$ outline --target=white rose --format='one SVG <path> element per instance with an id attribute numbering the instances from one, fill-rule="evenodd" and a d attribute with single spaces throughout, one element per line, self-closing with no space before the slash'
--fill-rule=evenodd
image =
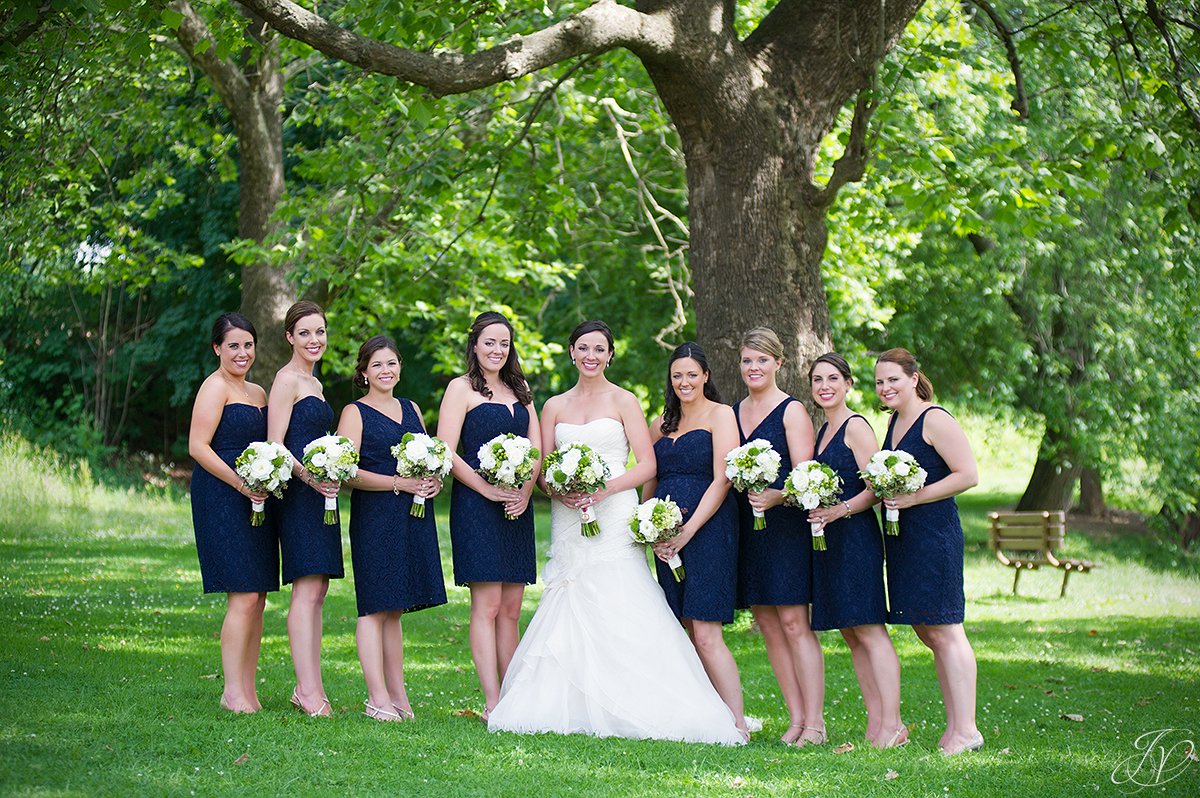
<path id="1" fill-rule="evenodd" d="M 413 438 L 406 443 L 404 447 L 404 453 L 406 458 L 410 461 L 415 463 L 423 460 L 427 454 L 428 448 L 424 442 L 418 438 Z"/>
<path id="2" fill-rule="evenodd" d="M 496 472 L 497 479 L 503 483 L 512 484 L 516 482 L 516 469 L 514 465 L 507 463 Z"/>
<path id="3" fill-rule="evenodd" d="M 324 468 L 328 463 L 328 455 L 324 452 L 315 452 L 310 459 L 311 465 L 315 468 Z"/>
<path id="4" fill-rule="evenodd" d="M 656 541 L 657 539 L 658 531 L 652 522 L 647 519 L 642 519 L 639 523 L 639 530 L 642 537 L 648 541 Z"/>
<path id="5" fill-rule="evenodd" d="M 260 480 L 265 480 L 274 472 L 274 468 L 268 459 L 254 459 L 250 465 L 250 476 L 255 479 Z"/>
<path id="6" fill-rule="evenodd" d="M 887 471 L 886 466 L 879 462 L 871 461 L 866 468 L 868 474 L 874 477 L 877 477 L 883 474 Z"/>
<path id="7" fill-rule="evenodd" d="M 563 458 L 561 468 L 569 476 L 574 475 L 578 470 L 582 455 L 578 449 L 570 449 L 565 454 Z"/>
<path id="8" fill-rule="evenodd" d="M 290 464 L 285 464 L 280 467 L 277 473 L 277 479 L 282 482 L 288 480 L 290 476 L 291 470 Z"/>
<path id="9" fill-rule="evenodd" d="M 901 461 L 894 466 L 893 469 L 894 473 L 900 476 L 907 476 L 912 470 L 908 463 Z"/>
<path id="10" fill-rule="evenodd" d="M 605 476 L 605 469 L 602 462 L 597 461 L 590 464 L 590 471 L 594 481 L 602 481 Z"/>
<path id="11" fill-rule="evenodd" d="M 809 510 L 814 509 L 820 505 L 819 495 L 809 492 L 802 495 L 801 499 L 801 503 L 804 508 Z"/>
<path id="12" fill-rule="evenodd" d="M 737 467 L 733 464 L 728 464 L 725 473 L 727 479 L 732 480 L 738 475 L 738 471 Z"/>

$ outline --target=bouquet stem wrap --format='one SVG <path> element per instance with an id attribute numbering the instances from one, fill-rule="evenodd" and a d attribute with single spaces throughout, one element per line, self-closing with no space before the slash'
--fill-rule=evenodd
<path id="1" fill-rule="evenodd" d="M 671 559 L 667 561 L 668 566 L 671 568 L 673 577 L 677 583 L 683 580 L 685 576 L 685 570 L 683 566 L 682 561 L 679 555 L 675 554 Z"/>
<path id="2" fill-rule="evenodd" d="M 600 533 L 600 529 L 591 506 L 581 509 L 581 534 L 586 537 L 593 537 Z"/>
<path id="3" fill-rule="evenodd" d="M 261 502 L 252 500 L 251 505 L 252 506 L 251 525 L 256 527 L 263 525 L 265 518 L 265 501 Z"/>
<path id="4" fill-rule="evenodd" d="M 762 511 L 752 507 L 753 523 L 753 530 L 763 530 L 766 528 L 765 513 Z"/>
<path id="5" fill-rule="evenodd" d="M 899 536 L 900 531 L 899 524 L 900 513 L 898 508 L 885 508 L 885 534 L 893 536 Z"/>
<path id="6" fill-rule="evenodd" d="M 421 518 L 425 518 L 425 500 L 424 496 L 414 495 L 410 511 L 410 515 L 414 517 Z"/>
<path id="7" fill-rule="evenodd" d="M 326 525 L 338 524 L 338 502 L 337 497 L 325 497 L 324 502 L 324 512 L 323 523 Z"/>
<path id="8" fill-rule="evenodd" d="M 824 525 L 820 523 L 810 523 L 812 538 L 813 551 L 827 551 L 827 546 L 824 531 Z"/>

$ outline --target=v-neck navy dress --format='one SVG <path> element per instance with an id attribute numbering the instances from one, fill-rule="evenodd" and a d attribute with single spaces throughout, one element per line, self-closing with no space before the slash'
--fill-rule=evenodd
<path id="1" fill-rule="evenodd" d="M 813 591 L 811 628 L 817 631 L 885 623 L 887 618 L 883 572 L 884 547 L 878 517 L 872 508 L 827 524 L 825 530 L 827 550 L 813 552 Z M 821 444 L 829 430 L 827 422 L 816 435 L 817 461 L 829 466 L 841 477 L 842 487 L 838 501 L 848 501 L 865 489 L 854 454 L 845 441 L 845 429 L 851 421 L 862 416 L 854 415 L 840 426 L 822 452 Z"/>
<path id="2" fill-rule="evenodd" d="M 685 571 L 685 578 L 677 583 L 667 564 L 655 558 L 657 576 L 669 606 L 677 618 L 726 623 L 734 621 L 737 578 L 737 509 L 733 496 L 728 493 L 714 514 L 679 552 Z M 657 468 L 656 498 L 663 499 L 669 496 L 679 507 L 686 522 L 713 481 L 713 444 L 711 431 L 696 428 L 675 438 L 660 438 L 654 445 Z"/>
<path id="3" fill-rule="evenodd" d="M 754 530 L 752 510 L 744 493 L 734 491 L 739 511 L 738 607 L 745 609 L 754 605 L 777 606 L 805 605 L 812 602 L 812 540 L 806 512 L 793 506 L 780 505 L 766 511 L 766 529 Z M 780 474 L 769 487 L 781 490 L 792 467 L 784 423 L 784 415 L 788 405 L 798 400 L 789 396 L 783 400 L 752 430 L 744 430 L 740 416 L 741 401 L 735 407 L 741 444 L 759 438 L 769 441 L 781 459 Z"/>
<path id="4" fill-rule="evenodd" d="M 410 612 L 443 604 L 447 601 L 432 500 L 428 501 L 425 518 L 410 515 L 413 496 L 406 492 L 356 490 L 352 492 L 349 531 L 358 616 L 390 611 Z M 400 423 L 361 401 L 356 402 L 362 421 L 362 433 L 359 468 L 383 476 L 396 474 L 396 459 L 390 451 L 407 432 L 424 433 L 415 405 L 407 399 L 399 399 L 403 415 Z"/>
<path id="5" fill-rule="evenodd" d="M 955 498 L 949 497 L 935 502 L 918 505 L 900 510 L 899 536 L 884 535 L 890 623 L 910 625 L 941 625 L 962 623 L 965 615 L 964 576 L 964 538 Z M 932 411 L 947 412 L 943 408 L 932 406 L 924 411 L 900 440 L 892 440 L 896 416 L 891 417 L 883 449 L 908 451 L 927 472 L 926 485 L 934 484 L 950 475 L 950 469 L 934 447 L 923 440 L 923 427 L 927 414 Z"/>
<path id="6" fill-rule="evenodd" d="M 455 480 L 451 491 L 450 526 L 454 579 L 457 585 L 467 585 L 473 582 L 497 582 L 531 584 L 536 581 L 536 560 L 534 534 L 534 513 L 532 501 L 521 516 L 514 520 L 505 519 L 503 504 L 487 499 L 466 485 Z M 487 401 L 469 410 L 464 418 L 461 434 L 461 457 L 473 470 L 479 467 L 478 450 L 484 443 L 501 434 L 510 433 L 523 437 L 528 437 L 530 420 L 527 408 L 519 403 L 507 404 Z"/>

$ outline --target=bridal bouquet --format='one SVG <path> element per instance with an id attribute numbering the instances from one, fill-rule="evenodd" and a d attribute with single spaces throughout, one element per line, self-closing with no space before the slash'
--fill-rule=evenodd
<path id="1" fill-rule="evenodd" d="M 570 442 L 560 446 L 547 456 L 545 464 L 545 478 L 548 486 L 556 493 L 593 493 L 604 488 L 611 473 L 607 463 L 589 446 L 579 442 Z M 591 507 L 581 509 L 581 534 L 586 537 L 596 536 L 600 530 Z"/>
<path id="2" fill-rule="evenodd" d="M 639 505 L 629 524 L 631 535 L 635 543 L 651 545 L 670 539 L 680 534 L 683 521 L 681 512 L 677 504 L 668 496 L 664 499 L 651 498 Z M 676 553 L 667 563 L 671 569 L 676 582 L 681 581 L 686 574 L 680 556 Z"/>
<path id="3" fill-rule="evenodd" d="M 424 433 L 406 432 L 399 443 L 392 447 L 391 452 L 397 461 L 396 474 L 406 478 L 422 478 L 432 476 L 442 480 L 451 470 L 453 461 L 452 454 L 444 441 Z M 409 515 L 419 518 L 425 518 L 425 500 L 424 496 L 414 495 Z"/>
<path id="4" fill-rule="evenodd" d="M 341 482 L 354 477 L 357 473 L 359 456 L 352 443 L 347 437 L 335 435 L 327 435 L 315 439 L 303 448 L 302 464 L 318 482 Z M 328 525 L 338 523 L 337 506 L 337 497 L 325 497 L 323 523 Z"/>
<path id="5" fill-rule="evenodd" d="M 912 455 L 902 450 L 883 450 L 873 454 L 866 467 L 860 474 L 879 498 L 884 499 L 915 492 L 924 486 L 927 474 L 919 465 Z M 888 508 L 885 512 L 885 531 L 887 535 L 899 536 L 899 509 Z"/>
<path id="6" fill-rule="evenodd" d="M 767 440 L 755 439 L 730 451 L 726 456 L 726 476 L 733 484 L 736 489 L 743 492 L 751 491 L 760 492 L 773 483 L 778 476 L 782 459 Z M 756 530 L 766 529 L 765 515 L 757 510 L 753 510 L 754 521 L 752 526 Z"/>
<path id="7" fill-rule="evenodd" d="M 251 492 L 272 494 L 277 498 L 282 498 L 283 491 L 292 474 L 293 458 L 290 452 L 281 444 L 265 441 L 252 443 L 235 459 L 235 471 Z M 265 502 L 252 501 L 251 526 L 261 526 L 265 518 L 264 512 Z"/>
<path id="8" fill-rule="evenodd" d="M 477 452 L 480 465 L 478 471 L 490 484 L 509 489 L 519 489 L 532 478 L 534 469 L 540 458 L 540 452 L 528 439 L 509 432 L 495 437 L 482 445 Z M 517 519 L 506 511 L 504 516 L 509 520 Z"/>
<path id="9" fill-rule="evenodd" d="M 783 492 L 791 503 L 809 510 L 819 507 L 828 507 L 838 503 L 841 489 L 841 479 L 829 465 L 812 460 L 801 463 L 794 468 L 785 480 Z M 813 550 L 823 551 L 827 549 L 824 533 L 824 525 L 810 522 Z"/>

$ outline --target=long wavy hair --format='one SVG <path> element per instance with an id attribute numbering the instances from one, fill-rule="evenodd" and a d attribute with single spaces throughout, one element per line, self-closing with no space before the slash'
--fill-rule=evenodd
<path id="1" fill-rule="evenodd" d="M 673 388 L 670 375 L 675 361 L 685 358 L 690 358 L 696 361 L 707 378 L 704 384 L 703 393 L 706 398 L 715 402 L 721 402 L 720 394 L 714 383 L 705 353 L 696 342 L 686 342 L 673 350 L 668 363 L 665 393 L 664 410 L 660 427 L 662 433 L 666 435 L 678 430 L 681 417 L 681 403 Z"/>
<path id="2" fill-rule="evenodd" d="M 475 351 L 475 347 L 483 331 L 490 325 L 501 324 L 507 329 L 510 335 L 510 348 L 508 356 L 499 373 L 500 381 L 513 392 L 520 404 L 525 405 L 532 403 L 532 394 L 519 362 L 513 326 L 504 315 L 493 311 L 485 311 L 477 316 L 469 329 L 466 349 L 467 369 L 467 376 L 473 390 L 490 399 L 494 393 L 489 389 L 480 363 Z"/>
<path id="3" fill-rule="evenodd" d="M 366 377 L 366 372 L 375 353 L 386 349 L 396 354 L 401 372 L 403 368 L 403 359 L 394 341 L 388 336 L 380 334 L 372 337 L 362 344 L 359 350 L 353 382 L 356 387 L 365 392 L 369 390 L 369 383 Z M 398 381 L 400 374 L 396 375 Z"/>

